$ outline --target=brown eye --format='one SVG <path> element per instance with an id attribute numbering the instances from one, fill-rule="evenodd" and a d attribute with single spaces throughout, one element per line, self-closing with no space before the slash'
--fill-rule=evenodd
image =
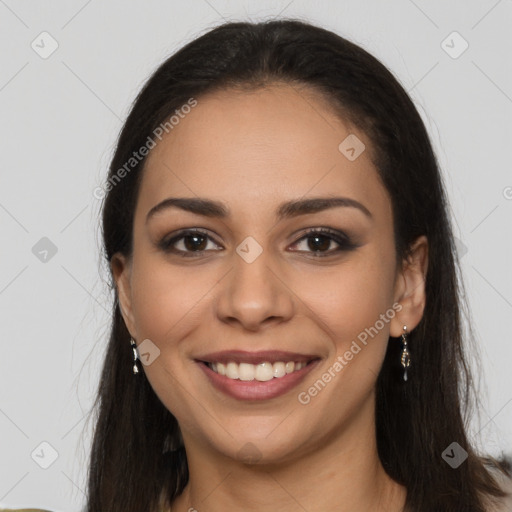
<path id="1" fill-rule="evenodd" d="M 311 235 L 307 237 L 308 243 L 308 247 L 312 249 L 310 250 L 323 252 L 329 249 L 333 240 L 333 239 L 324 235 Z"/>
<path id="2" fill-rule="evenodd" d="M 208 242 L 213 240 L 206 232 L 195 229 L 193 230 L 186 230 L 169 239 L 163 239 L 159 244 L 159 246 L 163 251 L 177 254 L 186 257 L 192 257 L 200 255 L 208 249 Z"/>
<path id="3" fill-rule="evenodd" d="M 186 250 L 194 251 L 198 250 L 199 251 L 205 250 L 207 243 L 206 244 L 207 238 L 203 235 L 191 234 L 193 235 L 186 235 L 182 237 L 184 244 Z"/>
<path id="4" fill-rule="evenodd" d="M 293 245 L 305 244 L 305 249 L 295 250 L 297 252 L 311 253 L 315 257 L 320 257 L 329 256 L 339 252 L 352 250 L 358 247 L 348 236 L 341 232 L 325 228 L 312 228 L 306 232 L 305 236 L 296 241 Z M 210 250 L 219 250 L 214 247 L 220 247 L 207 232 L 197 229 L 190 229 L 182 231 L 170 238 L 164 238 L 158 245 L 162 251 L 185 257 L 197 257 Z M 212 242 L 213 247 L 208 245 Z"/>
<path id="5" fill-rule="evenodd" d="M 320 257 L 332 255 L 332 254 L 355 249 L 358 246 L 352 242 L 348 236 L 343 233 L 326 228 L 313 228 L 307 231 L 306 235 L 293 244 L 296 245 L 303 241 L 306 241 L 306 250 L 299 250 L 296 252 L 312 252 L 314 256 L 318 256 Z M 329 250 L 333 243 L 338 245 L 338 247 L 331 250 Z"/>

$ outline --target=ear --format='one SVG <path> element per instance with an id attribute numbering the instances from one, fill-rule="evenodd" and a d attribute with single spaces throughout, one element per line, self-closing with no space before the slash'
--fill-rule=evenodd
<path id="1" fill-rule="evenodd" d="M 129 259 L 121 253 L 117 253 L 112 256 L 110 265 L 115 283 L 121 312 L 123 318 L 126 326 L 131 335 L 137 340 L 134 317 L 132 309 L 131 278 L 131 259 Z"/>
<path id="2" fill-rule="evenodd" d="M 395 283 L 395 302 L 400 304 L 402 308 L 390 322 L 390 336 L 395 337 L 399 337 L 403 332 L 403 326 L 407 325 L 407 331 L 410 332 L 419 324 L 423 315 L 426 300 L 425 291 L 425 286 L 428 264 L 428 241 L 426 236 L 422 235 L 412 244 L 409 257 L 403 261 L 401 269 L 397 276 Z"/>

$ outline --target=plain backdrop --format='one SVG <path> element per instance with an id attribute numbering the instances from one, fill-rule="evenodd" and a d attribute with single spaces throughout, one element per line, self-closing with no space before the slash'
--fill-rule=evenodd
<path id="1" fill-rule="evenodd" d="M 431 136 L 446 183 L 480 355 L 478 359 L 485 377 L 480 419 L 473 422 L 472 434 L 486 451 L 495 455 L 512 451 L 512 341 L 509 321 L 512 316 L 512 177 L 510 153 L 512 139 L 511 0 L 451 1 L 401 0 L 385 1 L 227 1 L 223 0 L 153 1 L 48 0 L 44 2 L 0 0 L 0 224 L 1 228 L 0 287 L 0 504 L 15 506 L 36 506 L 64 512 L 78 512 L 84 504 L 85 477 L 92 426 L 84 421 L 94 398 L 108 330 L 111 294 L 107 287 L 99 249 L 99 205 L 92 191 L 103 183 L 118 132 L 136 94 L 153 69 L 182 45 L 225 20 L 261 20 L 273 17 L 296 17 L 314 22 L 358 43 L 388 66 L 413 98 Z"/>

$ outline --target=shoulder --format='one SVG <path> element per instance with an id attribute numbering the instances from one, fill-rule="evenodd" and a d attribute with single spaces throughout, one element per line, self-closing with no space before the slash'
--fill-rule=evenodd
<path id="1" fill-rule="evenodd" d="M 8 506 L 4 504 L 0 503 L 0 512 L 53 512 L 46 509 L 34 508 L 12 508 L 12 506 Z"/>
<path id="2" fill-rule="evenodd" d="M 489 512 L 512 512 L 512 475 L 506 476 L 502 473 L 496 472 L 495 477 L 503 491 L 506 493 L 506 496 L 500 499 L 499 502 L 489 509 Z"/>
<path id="3" fill-rule="evenodd" d="M 32 508 L 16 509 L 8 508 L 10 509 L 4 508 L 0 508 L 0 512 L 52 512 L 45 509 L 36 509 Z"/>

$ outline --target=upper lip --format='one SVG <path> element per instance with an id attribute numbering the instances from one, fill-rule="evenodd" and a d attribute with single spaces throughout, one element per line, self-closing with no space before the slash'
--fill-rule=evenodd
<path id="1" fill-rule="evenodd" d="M 275 363 L 276 362 L 286 362 L 290 361 L 299 362 L 308 362 L 315 359 L 319 359 L 319 355 L 307 354 L 303 354 L 291 352 L 271 350 L 254 352 L 238 350 L 228 350 L 205 354 L 194 358 L 198 361 L 209 363 L 222 363 L 226 364 L 230 362 L 241 363 L 259 364 L 265 362 Z"/>

